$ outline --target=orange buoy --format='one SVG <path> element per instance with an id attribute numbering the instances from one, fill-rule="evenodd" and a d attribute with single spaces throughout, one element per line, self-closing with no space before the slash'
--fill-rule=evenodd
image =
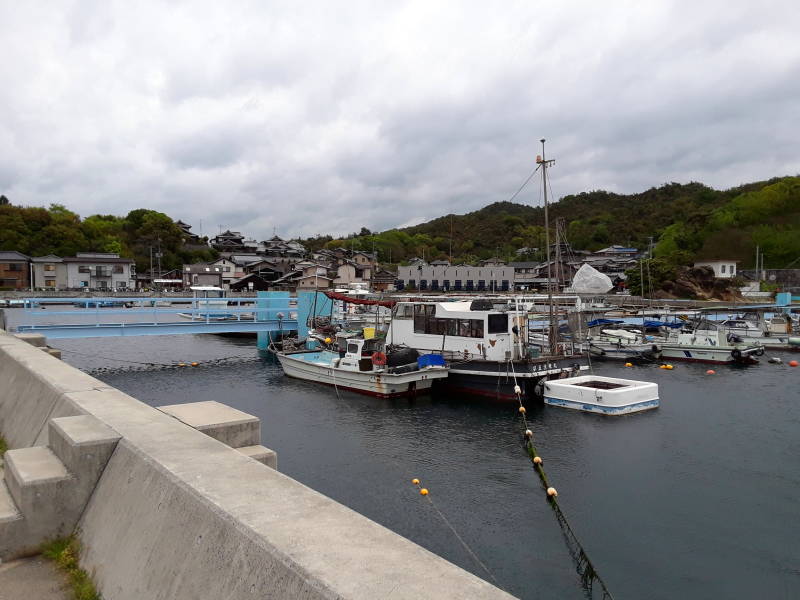
<path id="1" fill-rule="evenodd" d="M 374 352 L 371 357 L 373 364 L 377 366 L 381 366 L 386 365 L 387 361 L 386 355 L 382 352 Z"/>
<path id="2" fill-rule="evenodd" d="M 428 491 L 426 488 L 422 488 L 420 491 L 420 494 L 424 496 L 427 496 L 429 492 Z"/>
<path id="3" fill-rule="evenodd" d="M 790 367 L 797 367 L 799 363 L 795 360 L 793 360 L 788 363 Z"/>
<path id="4" fill-rule="evenodd" d="M 518 410 L 520 414 L 525 414 L 526 412 L 526 410 L 524 406 L 520 406 Z"/>
<path id="5" fill-rule="evenodd" d="M 661 369 L 666 369 L 667 367 L 667 365 L 663 364 L 658 367 Z"/>
<path id="6" fill-rule="evenodd" d="M 624 366 L 627 367 L 632 367 L 633 365 L 632 363 L 628 362 L 626 362 Z"/>
<path id="7" fill-rule="evenodd" d="M 533 461 L 536 465 L 540 465 L 542 464 L 542 460 L 541 457 L 537 456 L 535 456 L 533 460 Z"/>
<path id="8" fill-rule="evenodd" d="M 716 373 L 715 372 L 713 369 L 710 369 L 706 371 L 707 376 L 708 375 L 712 375 Z"/>
<path id="9" fill-rule="evenodd" d="M 672 370 L 674 368 L 673 365 L 669 364 L 668 364 L 664 367 L 668 370 Z"/>
<path id="10" fill-rule="evenodd" d="M 420 483 L 420 480 L 416 478 L 415 478 L 413 479 L 412 480 L 412 484 L 417 485 Z"/>
<path id="11" fill-rule="evenodd" d="M 191 365 L 192 367 L 196 367 L 200 364 L 197 362 L 192 362 Z"/>

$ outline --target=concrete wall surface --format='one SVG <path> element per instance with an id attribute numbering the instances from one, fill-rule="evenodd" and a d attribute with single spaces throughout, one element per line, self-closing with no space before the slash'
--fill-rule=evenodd
<path id="1" fill-rule="evenodd" d="M 93 575 L 105 600 L 149 599 L 340 598 L 477 599 L 512 598 L 508 594 L 336 502 L 175 419 L 95 379 L 0 331 L 0 430 L 13 447 L 29 446 L 46 438 L 49 420 L 55 416 L 90 414 L 122 436 L 92 494 L 78 527 L 83 546 L 82 565 Z"/>

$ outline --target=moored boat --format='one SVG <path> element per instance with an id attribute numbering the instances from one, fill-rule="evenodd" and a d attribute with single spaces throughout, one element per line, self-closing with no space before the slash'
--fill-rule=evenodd
<path id="1" fill-rule="evenodd" d="M 434 381 L 446 378 L 449 372 L 441 356 L 420 356 L 415 352 L 412 357 L 406 352 L 403 356 L 412 361 L 399 364 L 383 351 L 383 340 L 358 337 L 338 337 L 337 341 L 338 351 L 326 348 L 321 349 L 275 352 L 286 376 L 328 385 L 369 395 L 385 398 L 414 395 L 429 391 Z"/>
<path id="2" fill-rule="evenodd" d="M 727 332 L 716 324 L 707 320 L 701 320 L 680 330 L 671 332 L 666 340 L 661 346 L 663 359 L 718 364 L 758 364 L 757 357 L 764 354 L 764 347 L 760 344 L 751 344 L 741 343 L 740 339 L 734 334 Z"/>

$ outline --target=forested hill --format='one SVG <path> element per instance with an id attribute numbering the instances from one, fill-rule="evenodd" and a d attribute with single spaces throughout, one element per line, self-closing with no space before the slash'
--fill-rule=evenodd
<path id="1" fill-rule="evenodd" d="M 629 195 L 595 191 L 567 196 L 550 205 L 551 242 L 557 220 L 562 217 L 567 239 L 574 249 L 595 250 L 615 243 L 646 249 L 651 235 L 656 246 L 655 254 L 671 262 L 685 263 L 697 258 L 728 258 L 741 260 L 745 269 L 753 262 L 756 243 L 764 249 L 766 267 L 783 268 L 800 256 L 800 178 L 785 177 L 743 185 L 727 190 L 715 190 L 700 183 L 670 184 Z M 413 227 L 373 234 L 365 230 L 344 240 L 324 240 L 328 246 L 345 245 L 378 252 L 380 260 L 398 262 L 425 254 L 426 258 L 445 258 L 450 254 L 451 234 L 453 260 L 460 262 L 470 262 L 495 255 L 512 260 L 519 248 L 544 248 L 544 208 L 506 202 L 498 202 L 464 215 L 447 215 Z M 541 258 L 532 253 L 527 259 Z"/>

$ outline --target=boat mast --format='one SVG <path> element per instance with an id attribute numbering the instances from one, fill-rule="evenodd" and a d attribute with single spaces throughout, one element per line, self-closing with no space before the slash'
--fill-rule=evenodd
<path id="1" fill-rule="evenodd" d="M 549 217 L 547 187 L 547 167 L 554 163 L 554 160 L 547 160 L 545 154 L 545 140 L 543 137 L 540 141 L 542 145 L 542 153 L 541 157 L 537 157 L 537 161 L 542 168 L 542 177 L 545 219 L 545 233 L 546 249 L 547 271 L 547 283 L 549 314 L 548 339 L 549 351 L 551 355 L 556 354 L 556 350 L 557 338 L 556 340 L 557 329 L 555 325 L 552 288 L 552 276 L 551 253 L 549 239 Z"/>

